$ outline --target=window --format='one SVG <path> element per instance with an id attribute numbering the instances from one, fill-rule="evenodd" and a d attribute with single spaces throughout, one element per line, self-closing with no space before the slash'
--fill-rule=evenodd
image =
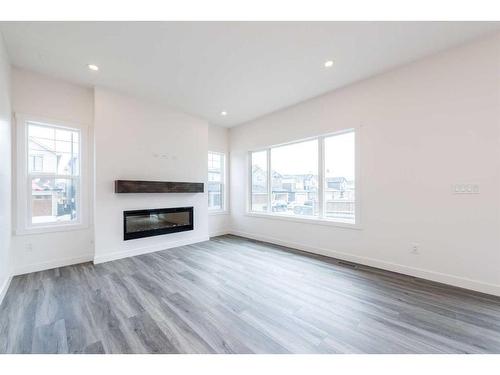
<path id="1" fill-rule="evenodd" d="M 251 210 L 257 212 L 267 211 L 268 202 L 268 184 L 267 151 L 253 152 L 251 158 Z"/>
<path id="2" fill-rule="evenodd" d="M 324 215 L 328 218 L 351 221 L 355 222 L 355 136 L 354 132 L 350 132 L 324 138 L 324 153 L 325 179 L 324 192 L 325 208 Z"/>
<path id="3" fill-rule="evenodd" d="M 225 154 L 214 152 L 208 152 L 208 209 L 214 211 L 221 211 L 225 210 Z"/>
<path id="4" fill-rule="evenodd" d="M 355 133 L 352 129 L 341 133 L 323 136 L 308 140 L 268 148 L 250 153 L 251 171 L 251 186 L 249 208 L 250 212 L 261 213 L 279 216 L 284 216 L 335 221 L 353 224 L 356 223 L 355 172 Z"/>
<path id="5" fill-rule="evenodd" d="M 20 121 L 19 161 L 25 165 L 24 173 L 20 174 L 19 184 L 26 184 L 26 194 L 21 193 L 20 198 L 25 202 L 20 202 L 20 206 L 26 210 L 26 215 L 20 215 L 23 219 L 21 227 L 25 230 L 81 223 L 80 196 L 81 176 L 81 134 L 80 130 L 30 120 Z"/>
<path id="6" fill-rule="evenodd" d="M 319 212 L 318 181 L 318 139 L 309 141 L 271 148 L 271 169 L 272 173 L 271 180 L 272 189 L 271 204 L 271 211 L 287 213 L 300 216 L 317 216 Z"/>

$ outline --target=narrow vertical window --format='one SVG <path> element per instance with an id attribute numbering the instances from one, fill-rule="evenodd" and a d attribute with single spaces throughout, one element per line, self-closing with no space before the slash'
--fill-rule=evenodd
<path id="1" fill-rule="evenodd" d="M 80 130 L 64 128 L 32 122 L 27 122 L 27 164 L 28 188 L 29 192 L 27 205 L 28 209 L 29 226 L 51 225 L 64 224 L 78 221 L 80 217 L 79 209 L 80 193 Z"/>
<path id="2" fill-rule="evenodd" d="M 274 213 L 282 213 L 297 216 L 317 216 L 319 212 L 318 189 L 318 139 L 302 142 L 271 148 L 271 155 L 272 211 Z"/>
<path id="3" fill-rule="evenodd" d="M 325 217 L 331 219 L 335 219 L 354 223 L 355 221 L 355 163 L 355 134 L 353 130 L 351 132 L 325 137 L 324 142 L 324 168 L 325 184 L 324 188 L 325 212 Z"/>
<path id="4" fill-rule="evenodd" d="M 208 152 L 208 208 L 212 211 L 223 211 L 225 208 L 225 154 L 214 152 Z"/>

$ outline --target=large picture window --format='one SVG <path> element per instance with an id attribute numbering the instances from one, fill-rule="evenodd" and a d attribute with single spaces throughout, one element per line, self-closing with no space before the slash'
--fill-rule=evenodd
<path id="1" fill-rule="evenodd" d="M 356 223 L 355 170 L 355 134 L 353 130 L 272 147 L 250 153 L 251 169 L 251 185 L 248 211 L 278 216 L 298 217 L 341 222 L 352 224 Z"/>

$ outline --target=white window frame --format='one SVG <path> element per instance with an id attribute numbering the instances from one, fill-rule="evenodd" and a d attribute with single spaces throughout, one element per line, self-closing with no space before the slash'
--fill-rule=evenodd
<path id="1" fill-rule="evenodd" d="M 17 197 L 16 224 L 15 234 L 22 235 L 45 233 L 83 229 L 88 227 L 88 219 L 87 215 L 88 199 L 87 156 L 87 127 L 79 124 L 27 115 L 23 114 L 15 114 L 16 128 L 16 160 L 17 186 L 16 193 Z M 27 132 L 29 123 L 33 123 L 66 130 L 75 131 L 79 133 L 79 177 L 74 177 L 63 175 L 38 173 L 36 172 L 30 173 L 28 163 L 28 134 Z M 76 194 L 77 220 L 69 222 L 57 222 L 33 224 L 31 216 L 32 210 L 32 201 L 31 197 L 32 191 L 31 178 L 38 176 L 47 176 L 64 179 L 78 179 Z"/>
<path id="2" fill-rule="evenodd" d="M 209 215 L 225 214 L 228 212 L 227 207 L 227 197 L 226 190 L 227 182 L 226 178 L 227 172 L 226 154 L 221 152 L 213 151 L 208 151 L 207 158 L 209 154 L 215 154 L 220 156 L 222 165 L 221 168 L 221 182 L 207 182 L 207 195 L 208 193 L 208 184 L 221 184 L 221 209 L 214 209 L 208 208 Z M 208 198 L 207 203 L 208 205 Z M 208 172 L 207 175 L 208 177 Z"/>
<path id="3" fill-rule="evenodd" d="M 361 224 L 360 167 L 359 163 L 360 159 L 360 128 L 349 128 L 343 130 L 284 143 L 271 145 L 255 149 L 249 150 L 247 154 L 247 189 L 246 215 L 249 216 L 288 221 L 339 227 L 354 229 L 362 229 Z M 271 149 L 276 147 L 285 146 L 306 142 L 307 141 L 318 140 L 318 184 L 320 187 L 318 191 L 318 198 L 320 209 L 319 216 L 303 216 L 271 212 L 272 189 L 271 162 Z M 326 181 L 324 173 L 325 161 L 325 138 L 344 134 L 353 132 L 355 136 L 355 199 L 355 209 L 354 222 L 337 218 L 329 218 L 324 216 L 325 206 L 324 198 L 325 184 Z M 267 158 L 267 197 L 268 203 L 266 212 L 252 211 L 251 201 L 252 197 L 252 153 L 266 150 Z"/>

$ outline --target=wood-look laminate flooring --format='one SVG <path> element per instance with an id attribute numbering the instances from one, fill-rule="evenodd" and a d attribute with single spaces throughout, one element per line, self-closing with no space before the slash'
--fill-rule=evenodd
<path id="1" fill-rule="evenodd" d="M 363 266 L 352 266 L 339 261 L 273 245 L 232 236 L 221 236 L 206 242 L 96 265 L 86 263 L 15 277 L 0 308 L 0 353 L 500 353 L 500 298 L 485 295 Z"/>

